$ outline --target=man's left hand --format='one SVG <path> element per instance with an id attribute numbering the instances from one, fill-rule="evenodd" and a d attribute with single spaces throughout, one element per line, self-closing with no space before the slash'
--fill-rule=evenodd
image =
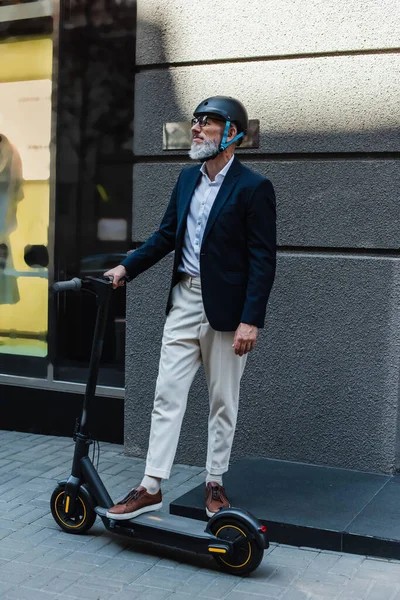
<path id="1" fill-rule="evenodd" d="M 258 327 L 244 323 L 240 323 L 235 333 L 233 346 L 236 355 L 242 356 L 247 353 L 251 351 L 255 347 L 258 331 Z"/>

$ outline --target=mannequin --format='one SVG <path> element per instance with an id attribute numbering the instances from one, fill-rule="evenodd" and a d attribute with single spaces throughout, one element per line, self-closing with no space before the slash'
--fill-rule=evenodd
<path id="1" fill-rule="evenodd" d="M 19 202 L 23 199 L 22 176 L 22 165 L 20 156 L 17 150 L 11 143 L 5 135 L 0 133 L 0 304 L 14 304 L 20 301 L 17 282 L 17 277 L 7 272 L 13 269 L 13 264 L 10 243 L 10 234 L 17 229 L 17 207 Z"/>

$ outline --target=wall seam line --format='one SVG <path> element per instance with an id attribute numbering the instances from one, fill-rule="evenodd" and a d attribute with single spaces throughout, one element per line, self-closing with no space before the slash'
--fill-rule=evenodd
<path id="1" fill-rule="evenodd" d="M 334 51 L 277 55 L 268 55 L 226 58 L 169 62 L 136 64 L 135 69 L 136 73 L 157 70 L 163 70 L 208 65 L 250 63 L 308 59 L 319 58 L 342 57 L 396 54 L 400 53 L 400 47 L 395 47 L 391 48 L 383 48 Z"/>

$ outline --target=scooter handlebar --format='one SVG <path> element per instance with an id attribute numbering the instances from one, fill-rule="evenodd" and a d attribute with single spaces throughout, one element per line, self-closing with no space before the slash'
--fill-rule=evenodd
<path id="1" fill-rule="evenodd" d="M 82 280 L 76 277 L 71 280 L 67 281 L 54 282 L 52 290 L 56 293 L 71 290 L 75 291 L 79 291 L 81 288 L 82 284 Z"/>

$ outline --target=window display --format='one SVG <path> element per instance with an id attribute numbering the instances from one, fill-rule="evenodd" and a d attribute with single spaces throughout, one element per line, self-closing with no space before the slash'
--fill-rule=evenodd
<path id="1" fill-rule="evenodd" d="M 52 62 L 52 39 L 47 38 L 4 42 L 0 44 L 2 59 L 0 63 L 0 353 L 45 358 L 48 352 L 47 344 L 48 322 L 48 241 L 50 190 L 50 161 Z"/>

